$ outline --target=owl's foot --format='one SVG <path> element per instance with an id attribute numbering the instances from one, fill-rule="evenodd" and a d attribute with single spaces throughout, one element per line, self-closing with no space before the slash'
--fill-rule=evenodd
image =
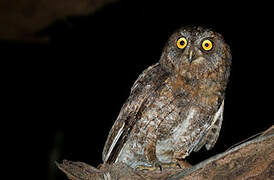
<path id="1" fill-rule="evenodd" d="M 146 171 L 154 171 L 158 169 L 158 167 L 154 166 L 150 166 L 140 165 L 136 167 L 137 170 L 138 168 L 138 170 L 143 172 Z"/>
<path id="2" fill-rule="evenodd" d="M 165 169 L 176 169 L 181 168 L 181 165 L 178 163 L 164 163 L 157 161 L 155 162 L 154 162 L 152 166 L 150 166 L 140 165 L 136 167 L 138 170 L 143 172 L 146 171 L 154 171 L 158 170 L 163 171 Z"/>
<path id="3" fill-rule="evenodd" d="M 154 165 L 148 166 L 144 165 L 140 165 L 136 167 L 138 170 L 143 172 L 146 171 L 154 171 L 158 170 L 162 171 L 162 163 L 158 161 L 157 161 L 152 164 Z"/>

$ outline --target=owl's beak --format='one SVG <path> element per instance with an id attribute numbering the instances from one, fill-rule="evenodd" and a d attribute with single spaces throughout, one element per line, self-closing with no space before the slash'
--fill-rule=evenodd
<path id="1" fill-rule="evenodd" d="M 190 50 L 188 60 L 190 64 L 194 59 L 195 55 L 193 50 Z"/>

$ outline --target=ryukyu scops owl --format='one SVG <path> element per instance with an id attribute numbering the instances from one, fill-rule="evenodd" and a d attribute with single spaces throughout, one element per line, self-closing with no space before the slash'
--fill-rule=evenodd
<path id="1" fill-rule="evenodd" d="M 224 41 L 222 36 L 210 29 L 190 26 L 176 30 L 168 40 L 164 48 L 159 62 L 147 68 L 138 78 L 131 89 L 130 95 L 121 110 L 118 117 L 109 133 L 103 152 L 103 159 L 104 163 L 109 163 L 122 162 L 134 168 L 141 166 L 150 167 L 158 163 L 175 163 L 184 159 L 193 151 L 198 151 L 203 145 L 208 150 L 214 146 L 218 138 L 223 118 L 225 91 L 230 73 L 231 57 L 229 47 Z"/>

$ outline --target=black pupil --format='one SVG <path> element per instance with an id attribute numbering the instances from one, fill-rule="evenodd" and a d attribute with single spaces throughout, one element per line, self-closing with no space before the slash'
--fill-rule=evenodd
<path id="1" fill-rule="evenodd" d="M 186 43 L 183 41 L 184 40 L 180 41 L 180 45 L 182 45 L 182 46 Z"/>
<path id="2" fill-rule="evenodd" d="M 205 43 L 205 46 L 208 47 L 210 45 L 207 43 Z"/>

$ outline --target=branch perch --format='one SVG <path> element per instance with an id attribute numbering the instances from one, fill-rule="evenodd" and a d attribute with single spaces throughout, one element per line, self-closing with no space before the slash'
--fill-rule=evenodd
<path id="1" fill-rule="evenodd" d="M 59 169 L 61 169 L 67 176 L 70 180 L 76 180 L 111 179 L 149 179 L 153 180 L 160 179 L 178 180 L 183 179 L 253 179 L 274 179 L 274 124 L 260 136 L 250 140 L 222 153 L 214 156 L 187 169 L 168 169 L 161 171 L 156 171 L 144 173 L 133 169 L 122 163 L 118 163 L 110 165 L 108 164 L 104 164 L 98 169 L 81 162 L 74 162 L 65 160 L 60 164 L 56 163 Z"/>

